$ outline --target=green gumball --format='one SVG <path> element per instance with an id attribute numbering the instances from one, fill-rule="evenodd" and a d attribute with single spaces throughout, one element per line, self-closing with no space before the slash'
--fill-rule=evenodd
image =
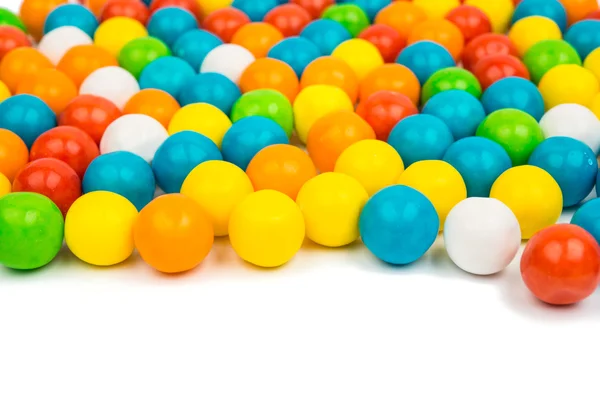
<path id="1" fill-rule="evenodd" d="M 530 73 L 532 81 L 537 84 L 548 71 L 558 65 L 569 64 L 582 65 L 582 61 L 577 52 L 568 42 L 561 40 L 544 40 L 533 45 L 524 55 L 523 61 Z"/>
<path id="2" fill-rule="evenodd" d="M 0 8 L 0 26 L 5 25 L 13 26 L 21 30 L 26 33 L 26 28 L 24 24 L 19 17 L 6 8 Z"/>
<path id="3" fill-rule="evenodd" d="M 476 77 L 470 72 L 464 69 L 456 67 L 451 67 L 437 71 L 427 80 L 422 89 L 422 93 L 421 100 L 423 105 L 433 96 L 441 92 L 451 90 L 462 90 L 467 92 L 478 98 L 482 95 L 482 89 L 480 84 Z"/>
<path id="4" fill-rule="evenodd" d="M 289 138 L 293 134 L 294 121 L 292 104 L 284 95 L 277 91 L 269 89 L 261 89 L 248 92 L 241 96 L 233 106 L 231 114 L 231 122 L 235 122 L 245 117 L 252 116 L 262 116 L 270 119 L 279 124 L 284 130 Z"/>
<path id="5" fill-rule="evenodd" d="M 322 19 L 330 19 L 340 23 L 342 25 L 350 32 L 353 37 L 357 37 L 362 31 L 369 27 L 370 23 L 368 16 L 362 8 L 354 4 L 340 4 L 328 7 L 322 14 Z"/>
<path id="6" fill-rule="evenodd" d="M 169 49 L 161 40 L 151 37 L 144 37 L 135 39 L 126 44 L 119 53 L 118 60 L 120 66 L 128 71 L 138 80 L 144 68 L 153 61 L 161 57 L 172 55 Z"/>

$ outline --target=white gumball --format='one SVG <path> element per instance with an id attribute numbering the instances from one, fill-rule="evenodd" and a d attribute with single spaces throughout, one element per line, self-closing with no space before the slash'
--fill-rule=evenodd
<path id="1" fill-rule="evenodd" d="M 233 44 L 223 44 L 210 51 L 206 56 L 200 68 L 200 72 L 213 72 L 221 74 L 238 84 L 241 77 L 246 68 L 255 61 L 254 55 L 249 51 L 243 47 Z"/>
<path id="2" fill-rule="evenodd" d="M 167 131 L 162 124 L 147 115 L 137 114 L 129 114 L 121 117 L 112 122 L 107 128 L 102 138 L 100 145 L 100 153 L 104 154 L 119 151 L 127 151 L 138 155 L 143 158 L 148 162 L 152 161 L 157 150 L 168 137 Z"/>
<path id="3" fill-rule="evenodd" d="M 114 103 L 122 111 L 126 104 L 134 95 L 140 91 L 139 84 L 133 75 L 121 67 L 111 66 L 98 69 L 90 74 L 83 82 L 80 87 L 80 94 L 87 94 L 102 97 Z"/>
<path id="4" fill-rule="evenodd" d="M 586 144 L 598 155 L 600 148 L 600 122 L 593 112 L 581 105 L 577 104 L 561 104 L 547 111 L 540 121 L 540 126 L 546 138 L 558 136 L 564 136 L 576 139 Z"/>
<path id="5" fill-rule="evenodd" d="M 84 32 L 77 27 L 69 26 L 64 26 L 53 30 L 44 36 L 39 43 L 38 50 L 50 60 L 55 65 L 57 65 L 64 55 L 73 47 L 81 45 L 89 45 L 93 43 L 92 39 Z"/>
<path id="6" fill-rule="evenodd" d="M 497 273 L 505 269 L 515 257 L 521 245 L 521 233 L 519 223 L 513 212 L 504 204 L 497 199 L 472 197 L 465 199 L 456 205 L 447 216 L 444 227 L 444 239 L 447 252 L 454 263 L 466 272 L 478 275 L 489 275 Z"/>

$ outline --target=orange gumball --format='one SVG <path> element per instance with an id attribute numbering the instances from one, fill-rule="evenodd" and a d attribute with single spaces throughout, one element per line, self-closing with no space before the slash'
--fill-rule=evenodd
<path id="1" fill-rule="evenodd" d="M 30 34 L 37 40 L 42 38 L 45 21 L 48 15 L 52 10 L 60 5 L 68 3 L 68 0 L 24 0 L 22 3 L 19 14 L 21 19 L 26 27 L 29 34 Z"/>
<path id="2" fill-rule="evenodd" d="M 158 121 L 166 128 L 167 128 L 173 116 L 180 108 L 180 106 L 176 100 L 168 93 L 158 89 L 144 89 L 134 95 L 127 103 L 122 114 L 143 114 L 151 117 Z"/>
<path id="3" fill-rule="evenodd" d="M 0 173 L 7 177 L 11 184 L 19 170 L 27 164 L 29 160 L 29 155 L 28 148 L 20 137 L 14 133 L 8 130 L 0 128 Z"/>
<path id="4" fill-rule="evenodd" d="M 27 79 L 22 81 L 17 88 L 17 94 L 28 94 L 36 96 L 43 100 L 56 114 L 60 114 L 74 98 L 79 94 L 76 86 L 70 78 L 64 73 L 55 69 L 45 69 Z"/>
<path id="5" fill-rule="evenodd" d="M 448 20 L 442 19 L 433 19 L 422 22 L 414 28 L 408 39 L 408 45 L 420 41 L 428 40 L 440 44 L 448 50 L 455 60 L 459 59 L 462 53 L 464 46 L 464 36 L 458 27 Z"/>
<path id="6" fill-rule="evenodd" d="M 241 77 L 240 82 L 240 88 L 243 93 L 259 89 L 273 89 L 283 94 L 292 102 L 293 102 L 299 90 L 299 81 L 297 76 L 293 69 L 287 64 L 279 60 L 270 58 L 261 58 L 256 60 L 246 68 Z"/>
<path id="7" fill-rule="evenodd" d="M 375 133 L 372 127 L 355 112 L 345 111 L 337 111 L 326 115 L 315 122 L 311 128 L 308 135 L 307 146 L 308 153 L 318 169 L 323 173 L 333 171 L 337 160 L 343 151 L 352 144 L 365 139 L 376 139 Z"/>
<path id="8" fill-rule="evenodd" d="M 252 183 L 255 191 L 269 189 L 278 191 L 287 195 L 294 200 L 304 183 L 317 175 L 315 166 L 307 153 L 295 146 L 286 144 L 278 144 L 269 146 L 258 152 L 251 161 L 247 167 L 246 172 Z"/>
<path id="9" fill-rule="evenodd" d="M 283 34 L 270 24 L 262 22 L 253 22 L 243 26 L 233 35 L 231 43 L 239 45 L 247 49 L 257 58 L 266 57 L 268 52 L 275 44 L 284 39 Z"/>
<path id="10" fill-rule="evenodd" d="M 330 56 L 324 56 L 316 59 L 307 66 L 304 71 L 300 81 L 301 89 L 313 85 L 328 85 L 337 87 L 344 90 L 354 104 L 357 100 L 358 96 L 359 82 L 354 70 L 342 59 Z"/>
<path id="11" fill-rule="evenodd" d="M 409 2 L 397 1 L 387 6 L 378 13 L 375 19 L 375 23 L 390 26 L 400 33 L 401 37 L 406 40 L 416 26 L 428 18 L 426 12 L 420 7 Z"/>
<path id="12" fill-rule="evenodd" d="M 12 50 L 4 57 L 0 63 L 0 81 L 3 81 L 12 93 L 15 93 L 20 82 L 27 79 L 30 76 L 36 75 L 39 71 L 54 67 L 49 59 L 37 50 L 30 47 L 23 47 Z"/>
<path id="13" fill-rule="evenodd" d="M 96 45 L 80 45 L 72 48 L 65 54 L 57 65 L 57 69 L 63 72 L 70 77 L 77 87 L 93 72 L 101 68 L 111 66 L 118 66 L 118 61 L 110 52 Z"/>
<path id="14" fill-rule="evenodd" d="M 583 19 L 589 14 L 594 11 L 598 10 L 599 6 L 597 0 L 560 0 L 560 1 L 566 10 L 569 24 L 570 25 Z"/>
<path id="15" fill-rule="evenodd" d="M 386 90 L 403 94 L 410 98 L 413 103 L 418 105 L 420 97 L 421 87 L 418 79 L 410 69 L 400 64 L 385 64 L 375 69 L 366 76 L 361 83 L 360 88 L 360 99 L 366 99 L 372 94 L 382 90 Z"/>

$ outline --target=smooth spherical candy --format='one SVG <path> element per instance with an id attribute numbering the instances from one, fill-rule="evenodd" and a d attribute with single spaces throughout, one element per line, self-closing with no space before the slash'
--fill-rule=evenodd
<path id="1" fill-rule="evenodd" d="M 561 214 L 563 206 L 563 196 L 559 186 L 549 173 L 536 166 L 524 165 L 511 168 L 503 173 L 492 186 L 490 197 L 500 200 L 511 209 L 519 221 L 521 229 L 521 235 L 523 239 L 529 239 L 540 230 L 552 225 L 557 221 Z"/>
<path id="2" fill-rule="evenodd" d="M 428 79 L 436 72 L 442 69 L 457 66 L 450 53 L 444 47 L 437 43 L 427 40 L 416 42 L 406 47 L 397 58 L 396 62 L 409 68 L 417 77 L 421 85 L 425 84 Z"/>
<path id="3" fill-rule="evenodd" d="M 32 192 L 41 194 L 47 197 L 55 203 L 64 215 L 65 215 L 75 200 L 81 196 L 81 181 L 77 174 L 69 165 L 62 161 L 51 158 L 46 158 L 33 161 L 25 165 L 16 175 L 13 183 L 12 192 Z"/>
<path id="4" fill-rule="evenodd" d="M 327 7 L 331 6 L 331 5 L 335 4 L 335 0 L 290 0 L 290 3 L 296 4 L 308 11 L 312 18 L 316 19 L 320 17 Z"/>
<path id="5" fill-rule="evenodd" d="M 335 165 L 334 172 L 341 173 L 355 178 L 365 189 L 370 197 L 378 191 L 383 188 L 395 184 L 401 174 L 404 170 L 404 165 L 400 156 L 394 147 L 382 141 L 371 139 L 366 139 L 352 144 L 343 151 L 338 158 Z"/>
<path id="6" fill-rule="evenodd" d="M 283 61 L 291 67 L 299 78 L 301 77 L 306 67 L 313 61 L 318 58 L 321 54 L 317 46 L 307 39 L 300 37 L 291 37 L 280 41 L 271 48 L 268 52 L 268 57 Z"/>
<path id="7" fill-rule="evenodd" d="M 512 0 L 496 0 L 492 1 L 488 0 L 466 0 L 464 4 L 476 7 L 482 10 L 490 19 L 494 32 L 501 33 L 506 32 L 512 16 L 513 15 L 514 7 Z"/>
<path id="8" fill-rule="evenodd" d="M 381 10 L 377 15 L 375 19 L 375 23 L 390 26 L 400 33 L 401 37 L 406 40 L 415 27 L 420 23 L 428 19 L 426 12 L 420 7 L 410 2 L 396 1 Z"/>
<path id="9" fill-rule="evenodd" d="M 477 37 L 467 44 L 463 52 L 462 61 L 465 68 L 471 70 L 481 60 L 486 57 L 494 55 L 507 55 L 520 56 L 515 46 L 507 36 L 499 34 L 489 33 Z"/>
<path id="10" fill-rule="evenodd" d="M 585 18 L 585 16 L 594 11 L 598 9 L 597 1 L 593 0 L 560 0 L 562 4 L 565 8 L 567 12 L 568 19 L 568 23 L 571 25 Z"/>
<path id="11" fill-rule="evenodd" d="M 171 7 L 175 7 L 183 9 L 189 12 L 200 22 L 203 15 L 201 7 L 198 1 L 194 0 L 153 0 L 150 5 L 150 13 L 153 14 L 157 11 L 164 8 Z"/>
<path id="12" fill-rule="evenodd" d="M 581 227 L 589 233 L 600 243 L 600 199 L 596 198 L 586 202 L 575 212 L 570 223 Z"/>
<path id="13" fill-rule="evenodd" d="M 576 49 L 581 59 L 583 60 L 594 50 L 600 46 L 600 20 L 585 20 L 576 23 L 567 31 L 564 38 L 568 42 Z"/>
<path id="14" fill-rule="evenodd" d="M 11 183 L 17 173 L 29 160 L 29 152 L 27 146 L 19 136 L 9 130 L 0 128 L 0 173 L 4 175 Z"/>
<path id="15" fill-rule="evenodd" d="M 155 193 L 155 180 L 152 169 L 148 163 L 138 155 L 129 152 L 120 151 L 101 155 L 92 161 L 89 165 L 82 181 L 83 194 L 98 191 L 104 191 L 116 193 L 124 197 L 128 200 L 139 210 L 146 206 L 153 198 Z"/>
<path id="16" fill-rule="evenodd" d="M 255 90 L 264 89 L 270 89 L 275 90 L 285 95 L 290 101 L 294 100 L 299 90 L 299 83 L 297 75 L 291 66 L 280 60 L 271 58 L 261 58 L 252 63 L 244 72 L 241 77 L 239 87 L 245 93 Z"/>
<path id="17" fill-rule="evenodd" d="M 444 17 L 458 27 L 462 34 L 466 43 L 483 34 L 490 33 L 492 29 L 491 23 L 489 17 L 483 11 L 476 7 L 465 5 L 461 5 L 448 12 Z"/>
<path id="18" fill-rule="evenodd" d="M 595 292 L 600 281 L 600 248 L 595 240 L 588 232 L 576 225 L 564 224 L 559 224 L 543 230 L 530 239 L 524 251 L 521 260 L 521 274 L 528 289 L 540 300 L 553 305 L 567 305 L 576 303 L 583 300 Z"/>
<path id="19" fill-rule="evenodd" d="M 317 171 L 310 157 L 302 150 L 296 146 L 285 144 L 270 145 L 258 152 L 250 162 L 246 170 L 246 172 L 256 190 L 272 189 L 288 195 L 291 199 L 296 200 L 297 195 L 302 186 L 310 179 L 317 175 Z"/>
<path id="20" fill-rule="evenodd" d="M 194 268 L 203 261 L 210 251 L 214 240 L 214 233 L 211 223 L 198 204 L 190 198 L 180 194 L 169 194 L 157 198 L 150 203 L 140 212 L 133 229 L 133 236 L 135 245 L 142 259 L 152 267 L 162 272 L 169 273 L 178 273 L 187 271 Z"/>
<path id="21" fill-rule="evenodd" d="M 102 8 L 99 18 L 101 22 L 103 22 L 111 18 L 118 17 L 126 17 L 134 19 L 145 25 L 150 15 L 150 11 L 143 1 L 139 0 L 107 0 Z M 157 0 L 152 3 L 159 3 L 159 0 Z"/>
<path id="22" fill-rule="evenodd" d="M 84 45 L 76 46 L 67 51 L 57 65 L 57 69 L 67 75 L 78 88 L 85 79 L 93 72 L 101 68 L 112 66 L 118 66 L 118 61 L 113 55 L 106 50 L 98 46 L 93 45 Z"/>
<path id="23" fill-rule="evenodd" d="M 198 72 L 207 54 L 215 48 L 223 44 L 223 42 L 219 37 L 208 31 L 200 29 L 195 29 L 187 32 L 180 36 L 175 42 L 172 47 L 173 55 L 187 62 L 195 72 Z"/>
<path id="24" fill-rule="evenodd" d="M 229 9 L 232 2 L 232 0 L 198 0 L 198 4 L 201 9 L 207 14 L 211 14 L 219 11 L 223 9 Z"/>
<path id="25" fill-rule="evenodd" d="M 18 29 L 23 32 L 26 32 L 26 27 L 18 16 L 10 10 L 6 8 L 0 8 L 0 25 L 13 27 Z"/>
<path id="26" fill-rule="evenodd" d="M 274 8 L 279 4 L 278 0 L 233 0 L 232 7 L 236 8 L 244 12 L 249 17 L 251 21 L 256 22 L 262 21 L 268 12 Z"/>
<path id="27" fill-rule="evenodd" d="M 151 117 L 160 123 L 163 127 L 167 128 L 173 116 L 180 108 L 180 107 L 176 100 L 168 93 L 157 89 L 144 89 L 133 96 L 124 107 L 123 114 L 142 114 Z"/>
<path id="28" fill-rule="evenodd" d="M 553 68 L 544 75 L 539 84 L 539 88 L 544 98 L 547 110 L 561 104 L 572 103 L 589 106 L 594 98 L 600 91 L 600 84 L 594 74 L 588 70 L 578 65 L 560 65 Z"/>
<path id="29" fill-rule="evenodd" d="M 110 266 L 118 264 L 130 257 L 134 250 L 133 227 L 138 215 L 137 209 L 124 197 L 112 192 L 97 191 L 85 194 L 74 203 L 65 219 L 65 240 L 68 247 L 77 258 L 89 264 L 99 266 Z"/>
<path id="30" fill-rule="evenodd" d="M 281 32 L 285 37 L 298 36 L 304 27 L 311 22 L 312 18 L 308 11 L 296 4 L 283 4 L 274 8 L 265 15 L 264 22 L 271 24 Z"/>
<path id="31" fill-rule="evenodd" d="M 528 69 L 520 59 L 510 55 L 493 55 L 485 58 L 479 61 L 474 67 L 472 71 L 477 78 L 484 90 L 485 90 L 494 83 L 502 79 L 509 77 L 520 77 L 529 80 L 530 76 Z"/>
<path id="32" fill-rule="evenodd" d="M 171 120 L 168 127 L 168 131 L 170 135 L 187 130 L 195 131 L 204 135 L 211 139 L 216 145 L 220 147 L 224 136 L 226 132 L 231 126 L 231 122 L 227 116 L 215 106 L 205 103 L 194 103 L 186 106 L 177 111 Z M 201 114 L 203 118 L 197 118 Z"/>
<path id="33" fill-rule="evenodd" d="M 169 47 L 173 45 L 180 36 L 187 32 L 198 28 L 198 22 L 193 14 L 187 10 L 179 7 L 166 7 L 160 9 L 153 13 L 148 22 L 147 26 L 149 35 L 155 37 L 163 42 Z"/>
<path id="34" fill-rule="evenodd" d="M 490 114 L 495 111 L 502 109 L 517 109 L 530 115 L 538 121 L 543 117 L 545 109 L 543 97 L 536 86 L 531 82 L 525 79 L 518 77 L 508 77 L 500 80 L 491 85 L 483 94 L 481 101 L 486 113 Z"/>
<path id="35" fill-rule="evenodd" d="M 591 192 L 595 184 L 598 171 L 598 164 L 595 153 L 585 144 L 577 140 L 567 137 L 552 137 L 542 142 L 531 155 L 528 163 L 543 169 L 551 175 L 560 187 L 563 195 L 563 207 L 569 207 L 578 204 Z"/>
<path id="36" fill-rule="evenodd" d="M 512 166 L 511 159 L 503 148 L 497 143 L 485 138 L 477 137 L 468 137 L 460 140 L 452 144 L 447 150 L 442 160 L 453 166 L 461 175 L 466 185 L 468 197 L 489 197 L 491 187 L 498 177 Z"/>
<path id="37" fill-rule="evenodd" d="M 271 119 L 280 125 L 284 130 L 289 138 L 291 137 L 294 127 L 294 110 L 291 103 L 283 94 L 271 89 L 260 89 L 251 91 L 242 95 L 234 105 L 232 109 L 231 116 L 232 121 L 235 122 L 243 118 L 251 116 L 262 116 Z"/>
<path id="38" fill-rule="evenodd" d="M 103 22 L 98 28 L 94 36 L 94 43 L 100 47 L 104 48 L 116 57 L 124 46 L 132 40 L 139 38 L 148 36 L 148 33 L 143 24 L 136 20 L 125 17 L 114 17 Z"/>
<path id="39" fill-rule="evenodd" d="M 395 185 L 383 189 L 368 200 L 363 209 L 359 221 L 359 231 L 363 242 L 370 252 L 383 261 L 390 264 L 401 265 L 410 264 L 423 256 L 436 240 L 440 226 L 440 222 L 434 206 L 423 194 L 412 188 L 402 185 Z"/>
<path id="40" fill-rule="evenodd" d="M 231 43 L 244 47 L 248 50 L 257 58 L 266 57 L 270 49 L 284 38 L 283 34 L 270 24 L 263 22 L 252 22 L 241 27 L 234 35 L 231 40 Z"/>
<path id="41" fill-rule="evenodd" d="M 161 57 L 170 56 L 170 51 L 166 44 L 156 38 L 150 37 L 145 37 L 136 39 L 135 39 L 125 45 L 120 52 L 118 58 L 120 66 L 131 73 L 138 80 L 145 67 L 149 65 L 153 61 Z"/>
<path id="42" fill-rule="evenodd" d="M 544 135 L 536 120 L 531 116 L 525 112 L 514 109 L 503 109 L 491 113 L 481 124 L 477 130 L 477 136 L 487 138 L 501 145 L 506 151 L 510 157 L 514 166 L 524 165 L 533 151 L 544 139 Z"/>
<path id="43" fill-rule="evenodd" d="M 57 65 L 64 55 L 72 48 L 76 46 L 92 44 L 92 40 L 86 33 L 75 27 L 69 26 L 63 26 L 65 27 L 58 28 L 45 35 L 38 44 L 38 51 L 47 57 L 53 65 Z"/>
<path id="44" fill-rule="evenodd" d="M 56 205 L 47 197 L 34 193 L 13 193 L 0 197 L 0 227 L 0 264 L 12 269 L 25 270 L 40 268 L 53 260 L 61 249 L 63 242 L 64 223 L 62 214 Z"/>
<path id="45" fill-rule="evenodd" d="M 229 230 L 230 216 L 238 204 L 254 191 L 251 181 L 243 170 L 233 164 L 223 161 L 214 160 L 204 162 L 194 168 L 186 178 L 181 188 L 181 193 L 190 197 L 198 203 L 212 222 L 216 236 L 228 236 Z"/>
<path id="46" fill-rule="evenodd" d="M 380 11 L 384 8 L 392 3 L 392 0 L 352 0 L 351 3 L 355 4 L 361 8 L 365 12 L 368 17 L 370 21 L 373 21 Z"/>
<path id="47" fill-rule="evenodd" d="M 377 48 L 371 43 L 363 39 L 350 39 L 337 46 L 331 55 L 334 57 L 344 60 L 355 72 L 359 80 L 361 80 L 376 68 L 384 64 L 383 59 Z"/>
<path id="48" fill-rule="evenodd" d="M 0 103 L 0 128 L 6 129 L 18 135 L 29 148 L 40 135 L 56 126 L 56 118 L 54 112 L 41 100 L 37 97 L 26 94 L 21 94 L 9 98 Z"/>
<path id="49" fill-rule="evenodd" d="M 0 173 L 0 197 L 2 197 L 10 193 L 12 189 L 12 185 L 8 178 L 4 175 L 5 174 Z"/>
<path id="50" fill-rule="evenodd" d="M 228 43 L 240 27 L 251 22 L 249 17 L 242 11 L 232 7 L 226 7 L 217 10 L 207 15 L 204 19 L 202 25 L 203 28 L 215 35 L 224 42 Z"/>
<path id="51" fill-rule="evenodd" d="M 584 65 L 585 68 L 589 70 L 600 80 L 600 50 L 596 49 L 589 54 L 585 60 Z"/>
<path id="52" fill-rule="evenodd" d="M 459 28 L 448 20 L 442 19 L 430 19 L 417 25 L 410 34 L 407 40 L 407 43 L 412 44 L 419 41 L 428 40 L 438 43 L 446 48 L 455 60 L 459 60 L 461 56 L 464 46 L 464 38 Z"/>
<path id="53" fill-rule="evenodd" d="M 322 15 L 322 19 L 330 19 L 340 23 L 348 30 L 353 37 L 357 36 L 365 29 L 369 26 L 369 19 L 365 12 L 359 7 L 353 4 L 339 4 L 327 8 Z"/>
<path id="54" fill-rule="evenodd" d="M 46 18 L 51 11 L 58 6 L 67 3 L 67 0 L 26 0 L 18 2 L 22 5 L 19 10 L 19 16 L 26 28 L 24 30 L 34 37 L 34 39 L 39 40 L 43 35 L 43 29 Z"/>
<path id="55" fill-rule="evenodd" d="M 87 8 L 78 4 L 65 4 L 53 9 L 47 17 L 44 24 L 44 34 L 47 34 L 53 30 L 65 26 L 73 26 L 80 29 L 92 38 L 98 26 L 98 21 L 92 12 Z"/>
<path id="56" fill-rule="evenodd" d="M 513 24 L 522 19 L 532 16 L 540 16 L 549 18 L 555 22 L 564 33 L 567 27 L 567 14 L 564 7 L 559 0 L 524 0 L 519 3 L 515 9 L 512 19 Z"/>
<path id="57" fill-rule="evenodd" d="M 493 199 L 476 197 L 463 200 L 450 211 L 444 225 L 444 244 L 450 258 L 461 269 L 474 275 L 488 275 L 495 274 L 505 269 L 515 257 L 521 245 L 521 234 L 518 220 L 510 209 L 500 201 Z"/>
<path id="58" fill-rule="evenodd" d="M 427 14 L 430 19 L 439 19 L 444 17 L 453 9 L 459 6 L 461 2 L 458 0 L 413 0 L 414 4 L 422 8 Z"/>
<path id="59" fill-rule="evenodd" d="M 339 87 L 340 89 L 344 90 L 352 102 L 355 103 L 358 97 L 359 83 L 358 79 L 353 69 L 344 61 L 334 57 L 328 56 L 318 58 L 309 64 L 304 71 L 300 83 L 302 89 L 312 85 L 327 85 Z"/>
<path id="60" fill-rule="evenodd" d="M 116 120 L 108 126 L 104 134 L 100 143 L 100 150 L 101 154 L 105 154 L 118 151 L 128 151 L 138 155 L 145 159 L 147 162 L 151 162 L 156 151 L 160 146 L 168 137 L 167 130 L 155 119 L 143 114 L 131 114 L 129 115 L 124 115 Z"/>
<path id="61" fill-rule="evenodd" d="M 58 121 L 61 126 L 67 125 L 79 128 L 88 134 L 98 145 L 107 127 L 115 120 L 121 116 L 121 112 L 112 102 L 101 97 L 90 95 L 80 95 L 70 102 L 65 109 L 60 115 Z"/>
<path id="62" fill-rule="evenodd" d="M 105 67 L 97 70 L 90 74 L 82 83 L 79 90 L 80 95 L 92 95 L 102 97 L 112 102 L 121 110 L 122 110 L 131 97 L 140 91 L 139 85 L 134 76 L 125 69 L 118 67 Z"/>
<path id="63" fill-rule="evenodd" d="M 158 89 L 163 91 L 175 98 L 179 97 L 181 92 L 186 88 L 189 80 L 196 76 L 194 69 L 187 63 L 179 58 L 168 56 L 162 56 L 146 65 L 141 72 L 139 78 L 140 89 Z"/>
<path id="64" fill-rule="evenodd" d="M 356 112 L 361 117 L 372 127 L 378 139 L 386 141 L 393 127 L 400 121 L 409 116 L 418 114 L 418 110 L 414 103 L 404 94 L 383 90 L 373 94 L 359 103 Z"/>
<path id="65" fill-rule="evenodd" d="M 249 51 L 241 46 L 234 44 L 223 44 L 210 51 L 205 57 L 199 72 L 214 72 L 222 74 L 237 84 L 246 68 L 255 61 L 254 55 Z"/>
<path id="66" fill-rule="evenodd" d="M 33 76 L 21 82 L 17 88 L 16 94 L 24 94 L 33 95 L 39 98 L 57 114 L 60 114 L 66 107 L 77 95 L 77 88 L 73 82 L 61 71 L 53 69 L 46 69 Z"/>
<path id="67" fill-rule="evenodd" d="M 447 215 L 454 206 L 467 197 L 467 192 L 465 183 L 459 172 L 451 165 L 446 162 L 438 160 L 427 160 L 417 162 L 408 167 L 400 177 L 397 183 L 411 187 L 423 193 L 431 202 L 435 208 L 442 228 Z"/>
<path id="68" fill-rule="evenodd" d="M 11 51 L 17 48 L 22 47 L 31 47 L 32 45 L 31 41 L 25 33 L 21 30 L 15 27 L 0 24 L 0 60 Z"/>
<path id="69" fill-rule="evenodd" d="M 439 93 L 433 96 L 425 105 L 422 110 L 423 114 L 429 114 L 437 117 L 443 121 L 449 128 L 455 140 L 475 135 L 478 127 L 485 118 L 486 114 L 482 104 L 472 95 L 468 92 L 461 90 L 447 90 Z"/>
<path id="70" fill-rule="evenodd" d="M 421 103 L 424 104 L 433 96 L 444 91 L 456 89 L 465 91 L 478 98 L 481 96 L 482 92 L 481 86 L 476 77 L 469 71 L 456 67 L 451 67 L 440 70 L 434 73 L 427 81 L 422 89 Z"/>
<path id="71" fill-rule="evenodd" d="M 377 47 L 383 58 L 385 63 L 392 63 L 396 60 L 401 50 L 405 47 L 406 42 L 395 29 L 386 25 L 373 25 L 362 31 L 358 37 L 368 41 Z"/>
<path id="72" fill-rule="evenodd" d="M 348 30 L 340 23 L 329 19 L 317 19 L 306 26 L 300 34 L 300 37 L 304 38 L 315 44 L 320 51 L 322 55 L 331 55 L 336 48 L 342 43 L 351 39 L 353 37 Z"/>
<path id="73" fill-rule="evenodd" d="M 544 40 L 559 40 L 563 37 L 561 31 L 558 25 L 551 19 L 541 16 L 530 16 L 517 21 L 512 27 L 509 32 L 508 37 L 515 45 L 520 55 L 522 56 L 535 44 Z"/>
<path id="74" fill-rule="evenodd" d="M 235 83 L 223 75 L 216 73 L 202 73 L 192 77 L 186 81 L 180 92 L 178 99 L 182 106 L 198 103 L 207 103 L 216 107 L 226 114 L 229 115 L 235 102 L 240 98 L 241 94 L 240 90 Z"/>
<path id="75" fill-rule="evenodd" d="M 360 85 L 360 99 L 366 99 L 371 95 L 379 91 L 384 90 L 400 93 L 409 97 L 414 104 L 418 104 L 420 96 L 420 84 L 414 73 L 408 68 L 402 65 L 396 64 L 385 64 L 376 68 L 364 77 Z"/>
<path id="76" fill-rule="evenodd" d="M 562 104 L 549 110 L 540 121 L 540 126 L 543 133 L 546 138 L 561 136 L 571 137 L 584 143 L 591 148 L 596 155 L 600 150 L 600 123 L 594 113 L 585 107 L 577 104 Z"/>

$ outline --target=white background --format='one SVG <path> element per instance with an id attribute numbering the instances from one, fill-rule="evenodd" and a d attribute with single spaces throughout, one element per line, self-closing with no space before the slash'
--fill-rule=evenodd
<path id="1" fill-rule="evenodd" d="M 600 388 L 600 292 L 578 306 L 558 308 L 546 306 L 532 298 L 522 283 L 517 262 L 501 275 L 486 278 L 474 277 L 460 271 L 448 259 L 441 243 L 437 243 L 422 261 L 406 268 L 392 268 L 377 261 L 359 244 L 339 250 L 323 250 L 309 243 L 288 266 L 272 271 L 259 270 L 240 263 L 225 240 L 218 240 L 208 259 L 196 270 L 174 278 L 156 273 L 135 258 L 115 268 L 94 268 L 80 263 L 65 250 L 51 266 L 25 273 L 0 268 L 0 399 L 13 400 L 205 399 L 318 400 L 442 399 L 459 396 L 463 399 L 598 399 Z M 19 0 L 0 0 L 1 5 L 13 5 Z"/>

